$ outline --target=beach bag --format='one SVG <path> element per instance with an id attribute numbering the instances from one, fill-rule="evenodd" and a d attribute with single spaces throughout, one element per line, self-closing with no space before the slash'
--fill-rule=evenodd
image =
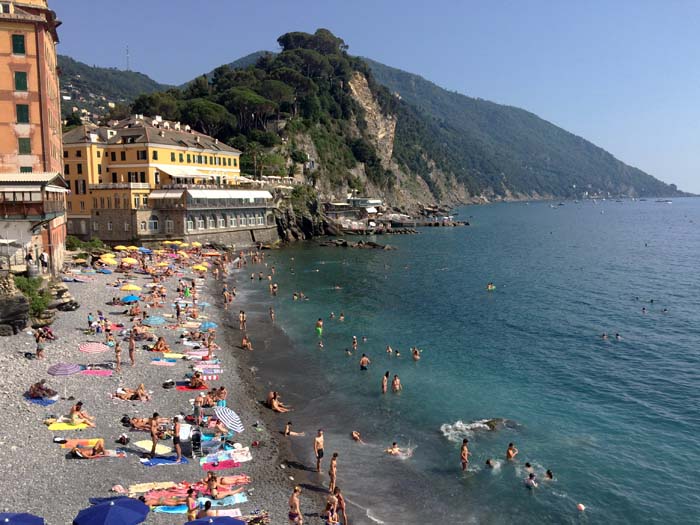
<path id="1" fill-rule="evenodd" d="M 165 389 L 171 389 L 175 387 L 175 382 L 172 380 L 168 380 L 162 384 L 162 387 Z"/>
<path id="2" fill-rule="evenodd" d="M 118 437 L 117 442 L 118 443 L 122 445 L 126 445 L 128 444 L 130 440 L 128 436 L 126 434 L 122 434 Z"/>

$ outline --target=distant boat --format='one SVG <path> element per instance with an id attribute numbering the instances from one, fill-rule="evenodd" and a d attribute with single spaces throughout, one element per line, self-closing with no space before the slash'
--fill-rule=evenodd
<path id="1" fill-rule="evenodd" d="M 645 198 L 640 198 L 639 201 L 641 202 L 645 202 L 648 200 Z"/>
<path id="2" fill-rule="evenodd" d="M 561 202 L 560 203 L 559 201 L 558 206 L 564 206 L 565 204 Z"/>
<path id="3" fill-rule="evenodd" d="M 672 200 L 664 199 L 657 199 L 656 201 L 657 203 L 661 203 L 672 204 L 673 201 Z"/>

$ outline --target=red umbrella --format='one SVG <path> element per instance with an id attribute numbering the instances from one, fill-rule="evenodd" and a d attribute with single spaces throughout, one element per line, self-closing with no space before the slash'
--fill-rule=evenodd
<path id="1" fill-rule="evenodd" d="M 87 342 L 79 345 L 79 351 L 89 354 L 94 354 L 103 353 L 108 351 L 111 349 L 107 345 L 97 342 Z"/>

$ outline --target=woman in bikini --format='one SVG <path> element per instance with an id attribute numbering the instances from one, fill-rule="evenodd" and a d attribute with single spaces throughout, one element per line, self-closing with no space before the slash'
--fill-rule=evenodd
<path id="1" fill-rule="evenodd" d="M 198 506 L 196 494 L 194 489 L 190 488 L 187 492 L 186 504 L 187 506 L 187 520 L 190 521 L 195 520 L 197 516 Z"/>

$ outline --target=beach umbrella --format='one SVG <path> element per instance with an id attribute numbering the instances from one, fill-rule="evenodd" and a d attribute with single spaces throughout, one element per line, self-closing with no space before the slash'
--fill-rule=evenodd
<path id="1" fill-rule="evenodd" d="M 123 245 L 118 245 L 113 248 L 116 251 L 123 251 L 128 249 L 127 246 Z"/>
<path id="2" fill-rule="evenodd" d="M 217 257 L 221 255 L 219 252 L 213 251 L 206 251 L 208 252 L 204 252 L 200 255 L 207 257 Z"/>
<path id="3" fill-rule="evenodd" d="M 140 247 L 139 246 L 138 251 L 145 254 L 151 254 L 152 252 L 153 251 L 145 247 Z"/>
<path id="4" fill-rule="evenodd" d="M 138 251 L 138 247 L 136 246 L 131 245 L 127 247 L 128 252 L 129 251 Z"/>
<path id="5" fill-rule="evenodd" d="M 246 525 L 246 522 L 242 520 L 226 516 L 219 516 L 215 517 L 206 517 L 187 522 L 185 525 Z"/>
<path id="6" fill-rule="evenodd" d="M 237 433 L 242 433 L 244 430 L 244 428 L 240 418 L 232 409 L 226 407 L 218 406 L 214 409 L 217 418 L 230 430 Z"/>
<path id="7" fill-rule="evenodd" d="M 146 318 L 146 319 L 142 321 L 142 324 L 149 326 L 160 326 L 166 324 L 167 321 L 163 317 L 159 316 L 151 316 Z"/>
<path id="8" fill-rule="evenodd" d="M 118 265 L 118 263 L 115 259 L 109 258 L 103 258 L 99 260 L 104 264 L 114 266 Z"/>
<path id="9" fill-rule="evenodd" d="M 138 286 L 130 283 L 130 284 L 123 285 L 120 289 L 122 291 L 141 291 L 141 287 Z"/>
<path id="10" fill-rule="evenodd" d="M 127 304 L 139 301 L 141 299 L 137 296 L 133 295 L 127 295 L 121 299 L 122 302 Z"/>
<path id="11" fill-rule="evenodd" d="M 189 245 L 188 243 L 180 242 L 178 242 L 178 245 L 181 247 L 188 247 Z"/>
<path id="12" fill-rule="evenodd" d="M 83 264 L 87 262 L 86 259 L 79 258 L 81 259 L 75 259 L 74 258 L 73 263 L 78 264 Z"/>
<path id="13" fill-rule="evenodd" d="M 150 510 L 146 504 L 136 499 L 130 498 L 124 498 L 110 501 L 89 507 L 89 508 L 81 510 L 73 521 L 73 525 L 136 525 L 144 522 Z"/>
<path id="14" fill-rule="evenodd" d="M 125 257 L 127 258 L 123 258 L 121 262 L 124 264 L 130 264 L 128 265 L 138 264 L 138 260 L 130 257 Z"/>
<path id="15" fill-rule="evenodd" d="M 166 267 L 170 266 L 170 263 L 164 261 L 156 264 L 156 266 L 161 267 Z"/>
<path id="16" fill-rule="evenodd" d="M 0 513 L 0 523 L 12 525 L 44 525 L 45 522 L 43 518 L 26 513 Z"/>
<path id="17" fill-rule="evenodd" d="M 62 363 L 57 364 L 53 365 L 47 370 L 48 374 L 55 376 L 65 376 L 74 374 L 79 372 L 83 369 L 80 365 L 76 364 Z"/>
<path id="18" fill-rule="evenodd" d="M 107 269 L 103 268 L 103 269 L 96 270 L 96 273 L 107 274 L 111 274 L 113 273 L 112 270 Z"/>
<path id="19" fill-rule="evenodd" d="M 195 241 L 191 243 L 192 247 L 202 247 L 202 243 L 198 242 L 199 241 Z"/>
<path id="20" fill-rule="evenodd" d="M 186 252 L 182 251 L 178 251 L 177 254 L 184 258 L 188 258 L 189 256 Z"/>
<path id="21" fill-rule="evenodd" d="M 193 267 L 192 265 L 192 270 L 198 271 L 205 272 L 207 271 L 207 267 L 203 265 L 194 265 Z"/>
<path id="22" fill-rule="evenodd" d="M 199 328 L 202 330 L 216 329 L 218 325 L 215 323 L 210 321 L 206 321 L 202 323 L 201 323 Z"/>
<path id="23" fill-rule="evenodd" d="M 110 350 L 108 346 L 102 343 L 96 342 L 87 342 L 79 344 L 79 350 L 84 353 L 91 354 L 103 353 Z"/>

